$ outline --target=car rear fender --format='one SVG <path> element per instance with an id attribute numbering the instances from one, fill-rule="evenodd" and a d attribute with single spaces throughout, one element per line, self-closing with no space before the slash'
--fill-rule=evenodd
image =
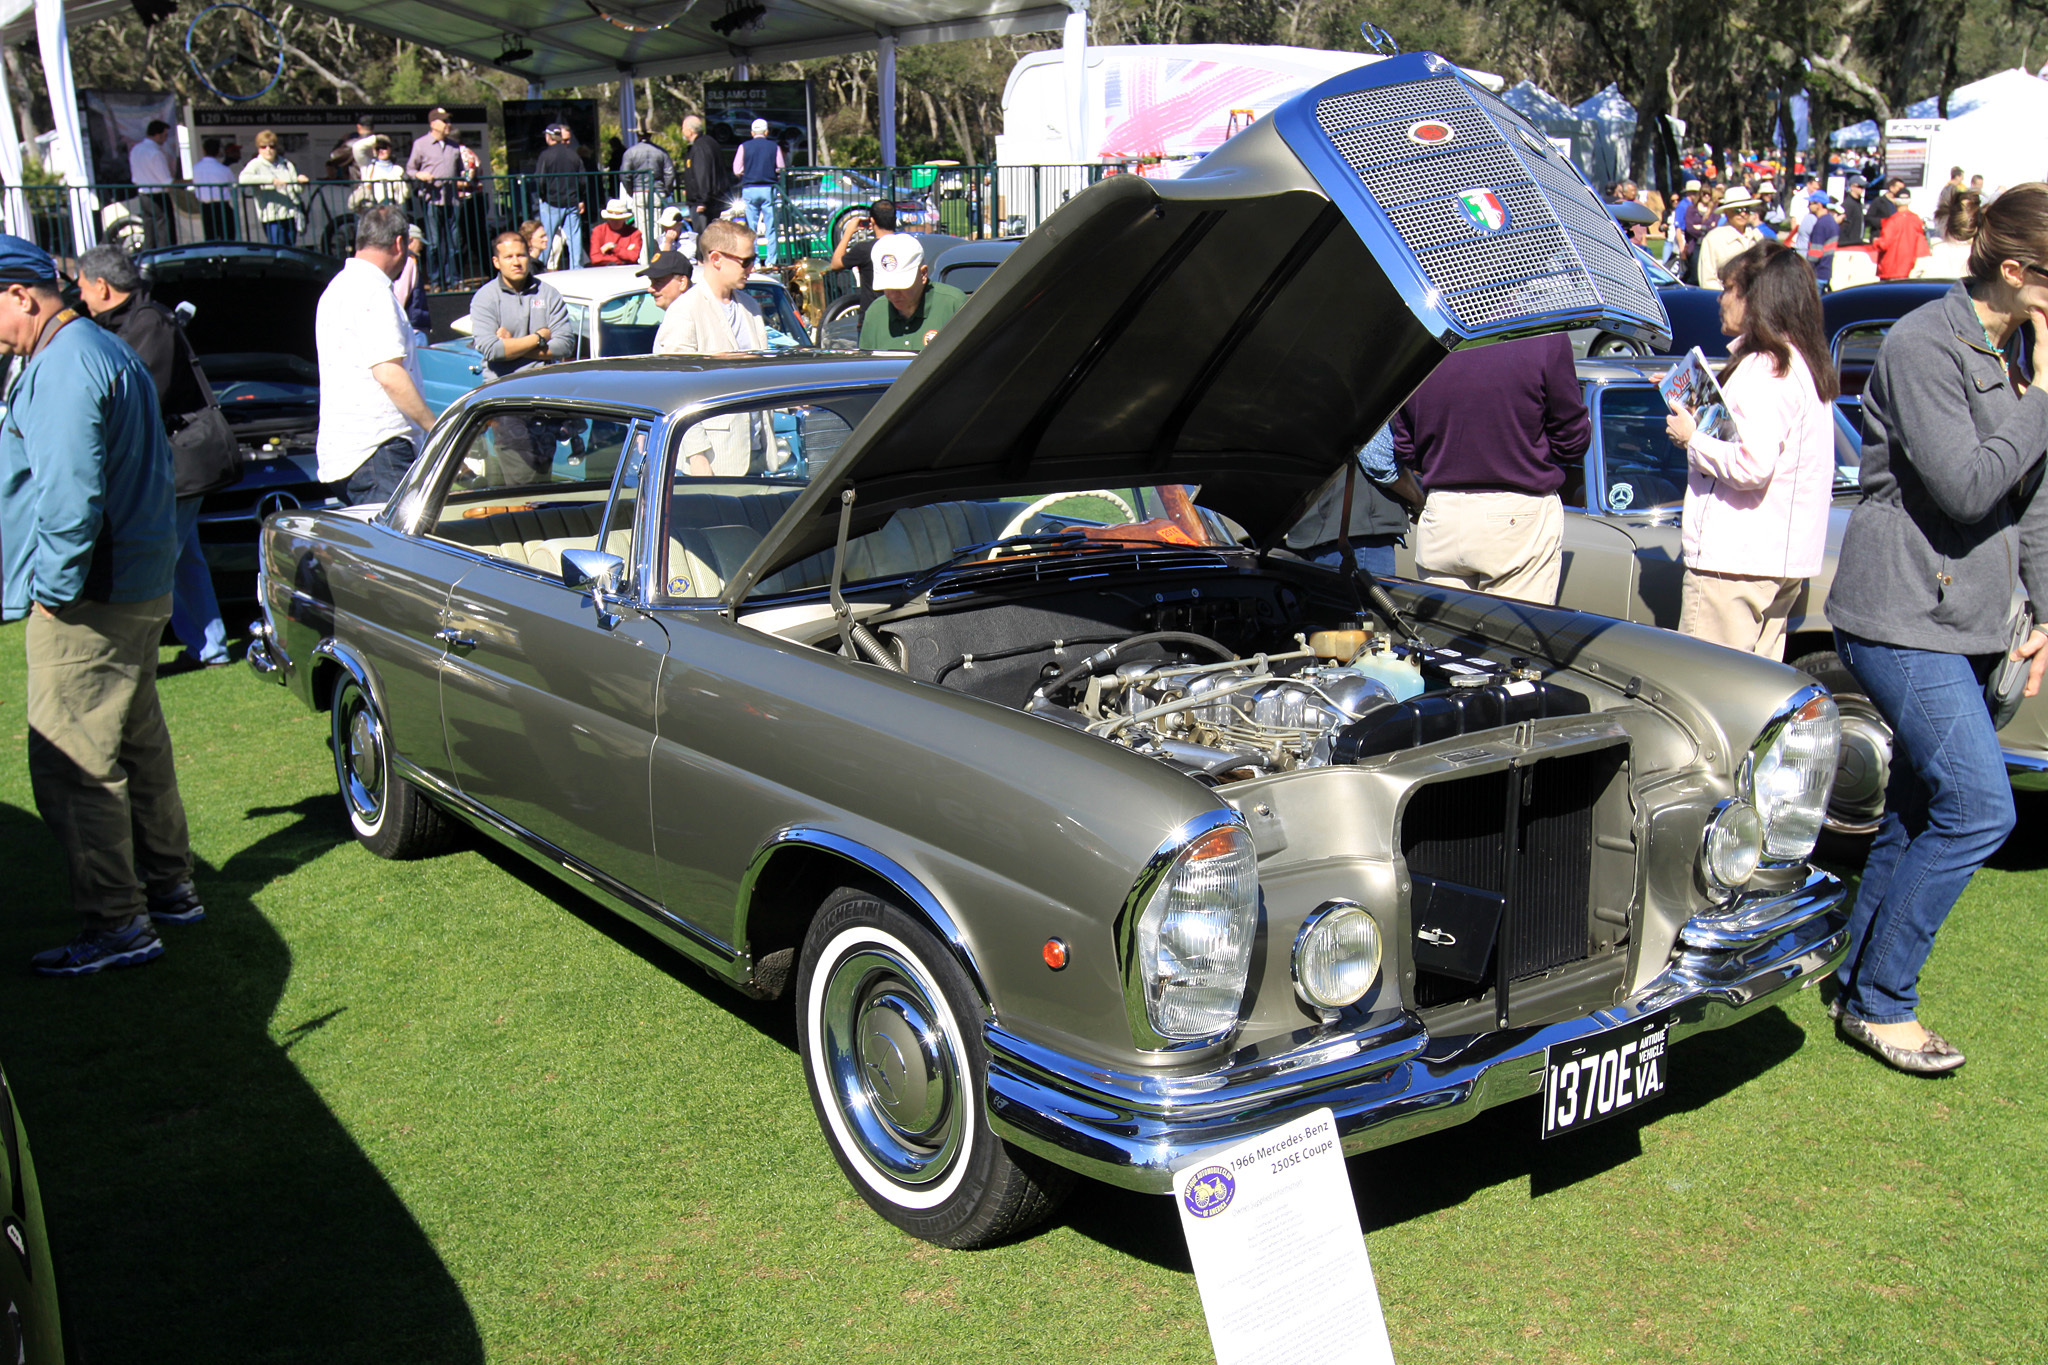
<path id="1" fill-rule="evenodd" d="M 890 857 L 843 834 L 815 827 L 793 826 L 777 832 L 756 851 L 742 880 L 737 909 L 739 941 L 747 946 L 752 971 L 742 987 L 765 998 L 779 997 L 794 979 L 796 955 L 813 914 L 834 888 L 847 885 L 864 885 L 891 896 L 945 944 L 975 987 L 988 1018 L 994 1015 L 989 993 L 971 941 L 953 915 L 921 880 Z"/>

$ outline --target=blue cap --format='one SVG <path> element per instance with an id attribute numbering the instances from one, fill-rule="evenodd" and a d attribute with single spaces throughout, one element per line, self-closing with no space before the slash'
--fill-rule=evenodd
<path id="1" fill-rule="evenodd" d="M 1831 202 L 1831 198 L 1829 194 L 1824 191 L 1817 190 L 1808 195 L 1808 201 L 1811 203 L 1827 203 Z"/>
<path id="2" fill-rule="evenodd" d="M 55 282 L 58 273 L 54 262 L 50 255 L 34 243 L 17 236 L 0 233 L 0 283 L 22 283 Z"/>

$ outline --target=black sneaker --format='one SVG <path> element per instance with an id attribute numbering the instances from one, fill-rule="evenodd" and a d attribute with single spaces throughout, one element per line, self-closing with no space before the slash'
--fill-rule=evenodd
<path id="1" fill-rule="evenodd" d="M 163 947 L 149 915 L 135 915 L 117 927 L 89 926 L 66 945 L 36 954 L 31 959 L 32 969 L 38 974 L 49 976 L 74 976 L 96 973 L 107 968 L 140 965 L 162 956 Z"/>
<path id="2" fill-rule="evenodd" d="M 148 916 L 157 924 L 191 924 L 202 922 L 207 916 L 193 883 L 186 881 L 165 892 L 148 896 Z"/>

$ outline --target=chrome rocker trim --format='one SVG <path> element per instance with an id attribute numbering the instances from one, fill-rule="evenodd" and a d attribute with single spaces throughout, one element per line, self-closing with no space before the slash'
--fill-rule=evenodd
<path id="1" fill-rule="evenodd" d="M 1099 1181 L 1147 1193 L 1169 1193 L 1174 1170 L 1214 1148 L 1237 1142 L 1326 1106 L 1334 1110 L 1347 1156 L 1457 1125 L 1496 1105 L 1540 1093 L 1545 1049 L 1669 1009 L 1672 1040 L 1724 1027 L 1836 966 L 1846 949 L 1846 933 L 1829 914 L 1844 900 L 1841 882 L 1816 870 L 1796 892 L 1740 898 L 1733 913 L 1765 934 L 1735 951 L 1678 950 L 1666 970 L 1631 999 L 1583 1018 L 1465 1038 L 1433 1039 L 1414 1013 L 1388 1010 L 1286 1039 L 1273 1052 L 1246 1048 L 1221 1069 L 1194 1075 L 1149 1075 L 1087 1065 L 988 1025 L 987 1110 L 993 1129 L 1008 1141 Z"/>
<path id="2" fill-rule="evenodd" d="M 2048 791 L 2048 756 L 2025 753 L 2007 748 L 2004 752 L 2004 760 L 2011 785 L 2016 791 Z"/>

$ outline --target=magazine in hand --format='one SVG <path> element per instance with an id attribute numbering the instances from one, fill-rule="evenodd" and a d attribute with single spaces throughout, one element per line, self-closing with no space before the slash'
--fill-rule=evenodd
<path id="1" fill-rule="evenodd" d="M 1683 408 L 1691 410 L 1696 428 L 1710 437 L 1729 442 L 1739 442 L 1739 434 L 1721 387 L 1699 348 L 1695 346 L 1659 383 L 1658 388 L 1673 411 Z"/>

